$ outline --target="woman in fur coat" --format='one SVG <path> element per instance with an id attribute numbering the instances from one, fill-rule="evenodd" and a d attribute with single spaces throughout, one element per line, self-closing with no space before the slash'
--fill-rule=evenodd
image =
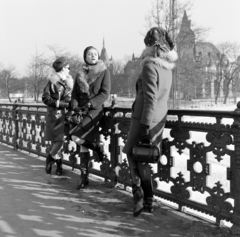
<path id="1" fill-rule="evenodd" d="M 168 108 L 167 104 L 172 83 L 172 70 L 174 67 L 174 62 L 177 58 L 177 53 L 173 50 L 174 46 L 167 32 L 163 28 L 154 27 L 149 30 L 144 40 L 146 47 L 142 54 L 141 58 L 142 72 L 139 77 L 136 84 L 136 89 L 137 91 L 135 101 L 133 104 L 132 109 L 131 123 L 127 141 L 124 147 L 123 152 L 127 154 L 132 180 L 133 204 L 133 215 L 137 216 L 144 210 L 149 212 L 153 211 L 152 203 L 153 201 L 153 191 L 150 167 L 148 163 L 143 163 L 132 161 L 132 150 L 134 145 L 140 142 L 156 145 L 161 149 L 162 134 L 165 124 Z"/>
<path id="2" fill-rule="evenodd" d="M 71 98 L 71 94 L 73 86 L 73 80 L 69 72 L 70 70 L 68 60 L 64 57 L 59 57 L 53 64 L 53 70 L 49 76 L 49 80 L 43 91 L 42 99 L 43 103 L 47 105 L 46 125 L 45 138 L 46 141 L 52 141 L 52 147 L 48 156 L 47 156 L 45 169 L 47 174 L 51 174 L 52 166 L 56 161 L 57 167 L 56 172 L 57 176 L 62 174 L 62 159 L 58 155 L 58 153 L 61 148 L 63 144 L 64 138 L 65 119 L 70 116 L 68 110 L 70 107 Z"/>
<path id="3" fill-rule="evenodd" d="M 111 86 L 110 74 L 102 60 L 99 60 L 99 54 L 96 48 L 89 46 L 84 51 L 83 57 L 85 62 L 80 69 L 76 77 L 75 83 L 73 88 L 71 105 L 73 110 L 76 111 L 82 110 L 84 109 L 88 111 L 79 125 L 70 132 L 72 140 L 81 147 L 80 156 L 81 162 L 80 167 L 81 171 L 80 182 L 76 189 L 81 189 L 85 187 L 89 182 L 88 177 L 88 171 L 90 159 L 90 154 L 88 149 L 93 150 L 98 158 L 98 161 L 102 161 L 105 155 L 103 148 L 103 143 L 97 141 L 97 136 L 99 133 L 99 123 L 102 118 L 103 114 L 104 102 L 109 98 Z"/>

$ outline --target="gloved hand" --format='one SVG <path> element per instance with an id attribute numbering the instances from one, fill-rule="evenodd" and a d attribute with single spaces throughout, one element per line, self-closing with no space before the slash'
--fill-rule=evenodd
<path id="1" fill-rule="evenodd" d="M 140 142 L 143 144 L 150 144 L 151 142 L 149 132 L 149 126 L 144 124 L 141 124 L 140 127 Z"/>
<path id="2" fill-rule="evenodd" d="M 59 101 L 59 105 L 58 108 L 61 109 L 68 108 L 69 107 L 69 103 L 63 101 Z"/>

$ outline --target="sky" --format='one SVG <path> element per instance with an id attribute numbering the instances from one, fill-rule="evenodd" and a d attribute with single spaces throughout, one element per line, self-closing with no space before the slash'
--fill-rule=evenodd
<path id="1" fill-rule="evenodd" d="M 123 59 L 134 54 L 139 57 L 144 47 L 143 34 L 145 31 L 145 18 L 152 6 L 151 4 L 153 0 L 0 0 L 0 33 L 1 37 L 0 44 L 0 64 L 5 67 L 14 66 L 18 75 L 23 76 L 27 73 L 27 68 L 32 56 L 37 52 L 48 54 L 48 46 L 57 46 L 82 57 L 83 52 L 86 47 L 92 45 L 101 51 L 104 39 L 108 55 L 114 59 Z M 193 4 L 191 11 L 187 12 L 190 20 L 199 26 L 211 28 L 205 40 L 215 44 L 226 41 L 235 42 L 240 42 L 240 31 L 234 27 L 239 24 L 239 18 L 240 0 L 190 0 Z"/>

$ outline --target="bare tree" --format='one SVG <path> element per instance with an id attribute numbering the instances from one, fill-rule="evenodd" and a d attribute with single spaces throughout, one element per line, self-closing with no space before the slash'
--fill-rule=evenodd
<path id="1" fill-rule="evenodd" d="M 174 6 L 171 6 L 171 3 L 172 2 L 168 0 L 153 0 L 152 3 L 152 7 L 150 11 L 145 18 L 145 27 L 147 31 L 150 28 L 155 26 L 164 28 L 169 32 L 176 30 L 178 31 L 180 27 L 180 19 L 182 18 L 184 10 L 188 10 L 191 9 L 191 5 L 189 1 L 179 2 L 177 1 L 172 1 L 173 3 L 174 2 Z"/>
<path id="2" fill-rule="evenodd" d="M 240 49 L 240 45 L 236 43 L 226 42 L 224 42 L 217 45 L 218 50 L 219 49 L 220 53 L 218 56 L 219 60 L 218 65 L 218 79 L 216 83 L 217 83 L 217 94 L 215 98 L 215 102 L 216 104 L 220 93 L 220 90 L 223 90 L 224 98 L 224 102 L 222 103 L 226 104 L 230 92 L 234 92 L 232 96 L 236 95 L 235 96 L 236 99 L 237 93 L 236 89 L 234 85 L 239 84 L 240 60 L 239 61 Z"/>
<path id="3" fill-rule="evenodd" d="M 179 68 L 181 69 L 179 73 L 178 83 L 176 84 L 177 90 L 176 90 L 178 94 L 177 97 L 179 99 L 183 99 L 188 100 L 200 98 L 203 96 L 202 92 L 203 84 L 206 83 L 205 78 L 206 78 L 205 67 L 202 63 L 201 61 L 197 63 L 191 60 L 186 59 L 179 62 Z"/>
<path id="4" fill-rule="evenodd" d="M 14 66 L 10 66 L 9 68 L 3 69 L 1 70 L 0 75 L 0 86 L 2 90 L 0 91 L 4 94 L 1 95 L 6 98 L 7 97 L 11 103 L 11 93 L 14 93 L 22 89 L 21 87 L 21 83 L 19 83 L 19 81 L 16 77 L 16 70 Z"/>
<path id="5" fill-rule="evenodd" d="M 49 60 L 45 58 L 43 54 L 38 55 L 36 52 L 36 55 L 32 57 L 32 59 L 29 64 L 28 69 L 28 73 L 30 85 L 29 86 L 33 93 L 34 97 L 34 101 L 38 102 L 39 98 L 45 84 L 46 84 L 50 68 L 49 65 Z"/>
<path id="6" fill-rule="evenodd" d="M 171 34 L 174 41 L 176 37 L 179 32 L 181 25 L 184 12 L 190 12 L 190 11 L 192 7 L 193 3 L 188 0 L 183 1 L 169 0 L 153 0 L 152 3 L 152 7 L 149 13 L 146 15 L 145 20 L 145 26 L 146 30 L 150 30 L 148 29 L 155 26 L 157 27 L 161 27 L 167 30 L 167 32 Z M 205 35 L 209 30 L 209 28 L 200 27 L 193 23 L 192 26 L 193 31 L 195 35 L 197 41 L 201 41 L 204 39 Z"/>
<path id="7" fill-rule="evenodd" d="M 123 70 L 126 64 L 127 63 L 122 60 L 118 59 L 119 60 L 113 60 L 113 73 L 114 75 L 118 74 L 122 74 L 123 72 Z"/>

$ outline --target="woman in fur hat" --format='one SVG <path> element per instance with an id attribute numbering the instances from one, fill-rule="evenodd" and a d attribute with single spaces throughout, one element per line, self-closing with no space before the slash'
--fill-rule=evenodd
<path id="1" fill-rule="evenodd" d="M 99 60 L 99 54 L 96 48 L 89 46 L 84 51 L 83 57 L 85 62 L 79 70 L 77 75 L 73 89 L 72 96 L 72 101 L 71 103 L 72 109 L 76 111 L 86 109 L 88 112 L 83 118 L 82 122 L 75 128 L 70 132 L 72 140 L 81 147 L 80 156 L 81 162 L 80 167 L 81 171 L 80 182 L 76 189 L 81 189 L 88 185 L 89 181 L 88 176 L 88 172 L 90 157 L 89 149 L 94 151 L 99 161 L 101 161 L 106 156 L 103 149 L 103 143 L 96 140 L 99 133 L 99 123 L 102 118 L 103 114 L 104 102 L 109 98 L 111 86 L 110 74 L 102 60 Z"/>
<path id="2" fill-rule="evenodd" d="M 161 149 L 162 134 L 165 124 L 168 108 L 167 104 L 172 83 L 172 70 L 174 67 L 174 61 L 177 60 L 177 53 L 173 50 L 174 46 L 167 32 L 163 28 L 154 27 L 149 30 L 144 40 L 145 45 L 146 47 L 142 54 L 141 58 L 142 72 L 139 77 L 136 84 L 136 89 L 137 91 L 135 101 L 132 107 L 131 123 L 127 141 L 124 147 L 123 152 L 127 154 L 127 156 L 131 173 L 133 198 L 133 215 L 138 216 L 143 211 L 152 212 L 153 208 L 152 204 L 153 200 L 153 191 L 151 175 L 151 168 L 148 163 L 143 163 L 132 161 L 132 150 L 134 145 L 140 142 L 146 144 L 151 144 L 156 145 Z"/>
<path id="3" fill-rule="evenodd" d="M 43 93 L 42 98 L 43 103 L 47 105 L 46 125 L 45 138 L 46 141 L 52 141 L 52 147 L 48 156 L 47 156 L 45 169 L 47 174 L 51 174 L 52 169 L 52 165 L 56 162 L 57 166 L 56 175 L 62 175 L 62 159 L 58 156 L 58 152 L 59 152 L 63 144 L 64 138 L 64 134 L 65 122 L 66 118 L 69 114 L 68 108 L 70 108 L 71 96 L 73 85 L 73 80 L 69 72 L 70 70 L 68 60 L 64 57 L 59 57 L 52 65 L 54 70 L 50 73 L 48 82 L 44 89 Z"/>

